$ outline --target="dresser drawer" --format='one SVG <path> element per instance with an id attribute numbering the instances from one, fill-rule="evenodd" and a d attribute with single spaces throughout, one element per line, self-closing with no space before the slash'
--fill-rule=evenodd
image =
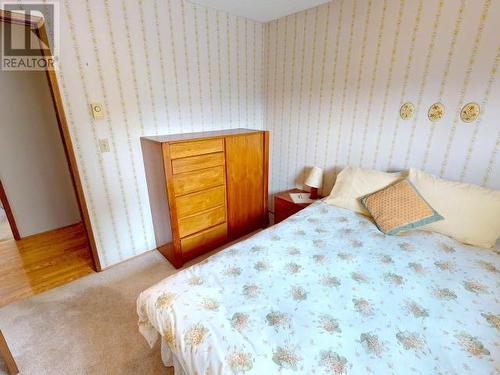
<path id="1" fill-rule="evenodd" d="M 178 221 L 179 227 L 179 236 L 182 238 L 211 227 L 226 221 L 226 210 L 225 205 L 194 215 L 179 219 Z"/>
<path id="2" fill-rule="evenodd" d="M 227 225 L 228 224 L 224 223 L 217 226 L 210 228 L 206 230 L 187 237 L 181 239 L 181 249 L 183 256 L 187 255 L 191 252 L 204 250 L 207 249 L 212 249 L 218 245 L 224 243 L 227 239 Z"/>
<path id="3" fill-rule="evenodd" d="M 224 185 L 224 166 L 219 166 L 198 171 L 190 172 L 174 175 L 173 180 L 174 192 L 176 196 L 182 195 L 203 190 L 220 185 Z"/>
<path id="4" fill-rule="evenodd" d="M 178 217 L 181 218 L 198 213 L 207 209 L 217 207 L 225 204 L 225 186 L 218 186 L 218 187 L 182 196 L 176 198 L 176 208 Z"/>
<path id="5" fill-rule="evenodd" d="M 217 166 L 224 165 L 224 154 L 225 153 L 221 152 L 209 154 L 183 158 L 172 160 L 172 169 L 174 174 L 176 174 L 188 172 L 203 169 Z"/>
<path id="6" fill-rule="evenodd" d="M 173 159 L 182 158 L 191 156 L 200 155 L 218 152 L 222 152 L 224 149 L 224 143 L 223 139 L 208 139 L 210 140 L 195 141 L 189 142 L 175 143 L 170 145 L 170 158 Z"/>

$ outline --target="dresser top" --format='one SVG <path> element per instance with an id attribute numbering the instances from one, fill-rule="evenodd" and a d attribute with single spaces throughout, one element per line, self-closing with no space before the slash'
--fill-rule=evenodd
<path id="1" fill-rule="evenodd" d="M 202 138 L 212 138 L 245 134 L 262 132 L 262 130 L 256 130 L 240 128 L 234 129 L 229 129 L 213 131 L 173 134 L 153 136 L 149 136 L 141 137 L 142 140 L 146 140 L 159 143 L 185 141 Z"/>

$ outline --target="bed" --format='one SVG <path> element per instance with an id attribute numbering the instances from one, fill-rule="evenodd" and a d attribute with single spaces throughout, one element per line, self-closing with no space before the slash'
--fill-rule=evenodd
<path id="1" fill-rule="evenodd" d="M 181 271 L 143 292 L 138 299 L 139 330 L 152 347 L 161 336 L 162 356 L 166 366 L 175 366 L 175 374 L 276 374 L 498 374 L 500 366 L 500 257 L 497 251 L 467 246 L 440 234 L 421 231 L 408 232 L 403 236 L 385 236 L 366 217 L 322 202 L 318 202 L 286 220 L 222 251 L 198 264 Z"/>

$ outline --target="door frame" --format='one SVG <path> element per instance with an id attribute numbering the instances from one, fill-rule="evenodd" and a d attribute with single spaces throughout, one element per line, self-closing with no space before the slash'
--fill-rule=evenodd
<path id="1" fill-rule="evenodd" d="M 73 187 L 75 191 L 80 212 L 85 232 L 91 251 L 93 260 L 93 264 L 96 271 L 101 271 L 102 269 L 99 259 L 95 240 L 85 197 L 74 150 L 64 109 L 61 95 L 55 71 L 47 67 L 45 71 L 57 120 L 59 130 L 62 142 L 71 177 Z M 42 44 L 49 45 L 45 24 L 43 18 L 32 16 L 27 16 L 23 14 L 0 9 L 0 22 L 22 25 L 29 28 L 35 32 Z M 45 57 L 48 58 L 52 56 L 49 50 L 42 49 Z"/>
<path id="2" fill-rule="evenodd" d="M 21 238 L 12 211 L 1 180 L 0 181 L 0 201 L 6 214 L 7 219 L 10 226 L 13 237 L 16 241 L 20 240 Z"/>

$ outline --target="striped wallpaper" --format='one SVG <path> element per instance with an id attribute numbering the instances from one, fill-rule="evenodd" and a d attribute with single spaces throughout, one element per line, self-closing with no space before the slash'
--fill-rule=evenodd
<path id="1" fill-rule="evenodd" d="M 101 263 L 106 267 L 154 248 L 155 244 L 139 138 L 143 135 L 150 135 L 242 127 L 263 129 L 263 59 L 264 28 L 262 24 L 179 0 L 61 0 L 61 55 L 58 75 L 72 138 L 88 204 Z M 106 119 L 94 121 L 88 108 L 91 102 L 104 103 Z M 111 153 L 98 153 L 98 139 L 109 138 Z"/>
<path id="2" fill-rule="evenodd" d="M 267 73 L 265 84 L 266 104 L 265 126 L 271 131 L 270 193 L 302 185 L 306 172 L 304 167 L 319 166 L 326 170 L 323 193 L 329 194 L 337 171 L 348 164 L 383 170 L 400 170 L 412 166 L 449 179 L 474 183 L 500 189 L 500 81 L 496 78 L 500 59 L 500 1 L 492 0 L 335 0 L 330 3 L 265 24 L 266 61 Z M 467 124 L 460 120 L 460 107 L 471 101 L 479 103 L 483 110 L 477 121 Z M 428 108 L 435 102 L 443 102 L 446 112 L 441 122 L 433 123 L 427 118 Z M 406 122 L 399 118 L 399 108 L 407 100 L 415 105 L 415 116 Z"/>
<path id="3" fill-rule="evenodd" d="M 106 267 L 155 247 L 148 197 L 139 140 L 139 136 L 241 127 L 271 130 L 270 193 L 302 184 L 307 166 L 317 165 L 326 169 L 325 194 L 331 189 L 335 171 L 348 164 L 387 170 L 396 170 L 412 166 L 449 178 L 500 189 L 500 85 L 496 77 L 500 56 L 497 21 L 500 17 L 500 2 L 493 0 L 339 0 L 265 24 L 258 23 L 180 0 L 61 0 L 61 52 L 58 76 L 102 266 Z M 478 120 L 470 124 L 461 123 L 459 115 L 461 105 L 470 101 L 478 102 L 483 110 Z M 445 105 L 446 115 L 438 124 L 427 120 L 427 108 L 438 100 Z M 406 101 L 414 102 L 416 108 L 415 117 L 407 122 L 398 118 L 399 106 Z M 104 103 L 106 119 L 93 121 L 88 107 L 91 102 Z M 110 141 L 111 153 L 98 153 L 98 143 L 104 137 Z"/>

